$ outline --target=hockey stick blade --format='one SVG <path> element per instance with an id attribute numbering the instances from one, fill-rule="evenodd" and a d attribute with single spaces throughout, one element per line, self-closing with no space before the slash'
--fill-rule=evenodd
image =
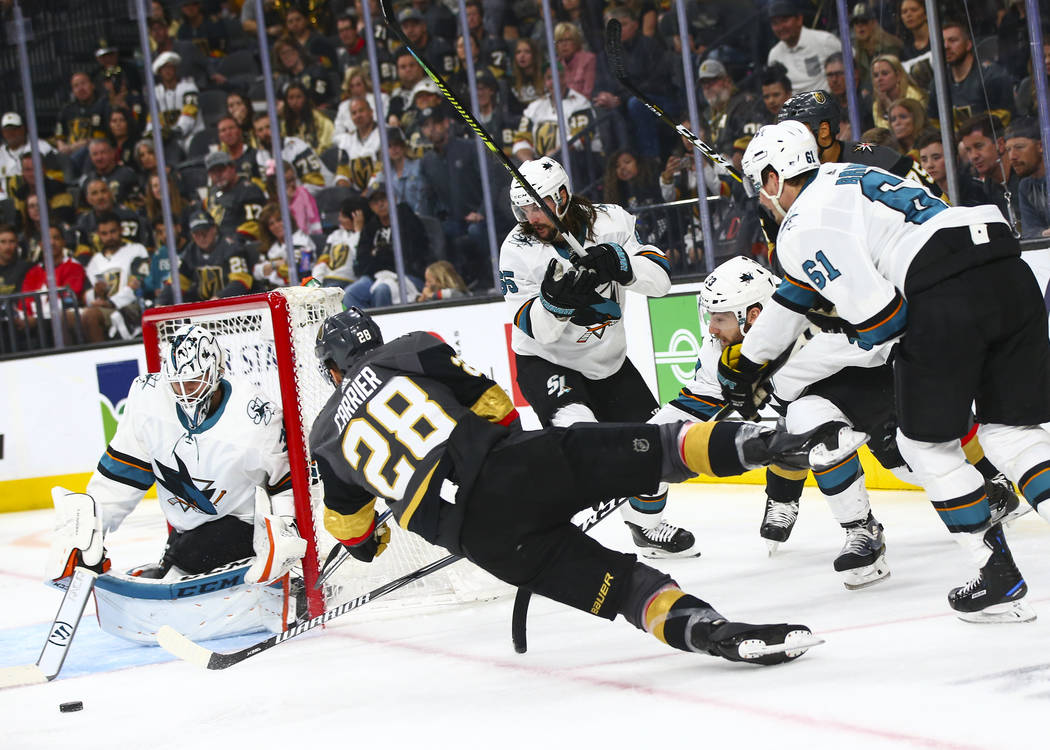
<path id="1" fill-rule="evenodd" d="M 463 558 L 456 555 L 448 555 L 347 602 L 312 619 L 300 622 L 287 630 L 242 649 L 226 653 L 211 650 L 194 642 L 169 626 L 162 626 L 157 635 L 157 643 L 178 658 L 210 670 L 219 670 L 227 668 L 280 644 L 294 638 L 364 605 L 458 561 Z"/>
<path id="2" fill-rule="evenodd" d="M 825 643 L 825 640 L 805 631 L 797 631 L 788 635 L 784 642 L 779 644 L 767 644 L 760 640 L 746 640 L 740 643 L 737 649 L 739 656 L 746 660 L 753 660 L 769 655 L 783 653 L 792 658 L 803 655 L 808 649 Z"/>
<path id="3" fill-rule="evenodd" d="M 36 664 L 0 668 L 0 689 L 48 682 L 48 678 Z"/>

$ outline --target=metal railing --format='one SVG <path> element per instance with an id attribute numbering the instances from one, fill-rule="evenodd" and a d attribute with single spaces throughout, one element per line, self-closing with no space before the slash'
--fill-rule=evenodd
<path id="1" fill-rule="evenodd" d="M 33 352 L 53 351 L 64 347 L 56 347 L 50 323 L 51 313 L 47 289 L 37 291 L 0 295 L 0 356 L 17 355 Z M 80 317 L 77 296 L 69 287 L 60 287 L 57 292 L 64 318 L 64 330 L 66 346 L 86 343 Z"/>

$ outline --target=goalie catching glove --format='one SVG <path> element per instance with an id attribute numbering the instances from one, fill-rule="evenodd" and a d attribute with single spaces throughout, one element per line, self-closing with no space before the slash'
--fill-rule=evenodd
<path id="1" fill-rule="evenodd" d="M 604 243 L 588 249 L 587 255 L 580 260 L 580 267 L 595 271 L 599 285 L 609 282 L 616 282 L 622 284 L 628 284 L 633 280 L 634 276 L 629 256 L 625 250 L 617 243 Z"/>
<path id="2" fill-rule="evenodd" d="M 307 549 L 307 542 L 300 536 L 294 519 L 289 516 L 272 515 L 269 496 L 263 488 L 256 486 L 256 496 L 253 543 L 256 556 L 246 572 L 244 579 L 246 583 L 269 584 L 281 578 L 300 562 Z"/>
<path id="3" fill-rule="evenodd" d="M 56 513 L 53 539 L 45 573 L 49 580 L 57 582 L 70 577 L 77 567 L 85 567 L 100 574 L 110 569 L 110 563 L 104 550 L 102 521 L 94 499 L 86 493 L 76 493 L 61 487 L 52 487 L 52 498 Z"/>
<path id="4" fill-rule="evenodd" d="M 756 364 L 741 354 L 741 344 L 732 344 L 723 350 L 718 367 L 718 378 L 725 400 L 745 419 L 757 421 L 759 409 L 769 400 L 769 393 L 761 386 L 768 371 L 768 363 Z"/>

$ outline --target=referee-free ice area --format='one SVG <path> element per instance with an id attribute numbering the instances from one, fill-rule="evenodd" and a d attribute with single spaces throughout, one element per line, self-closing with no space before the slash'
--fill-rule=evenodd
<path id="1" fill-rule="evenodd" d="M 828 641 L 793 663 L 763 668 L 673 651 L 618 619 L 614 624 L 537 598 L 531 605 L 528 654 L 514 654 L 509 638 L 512 597 L 391 619 L 363 608 L 224 671 L 210 672 L 176 660 L 160 649 L 132 645 L 100 632 L 90 604 L 62 673 L 53 683 L 0 691 L 0 748 L 33 748 L 361 748 L 764 748 L 1046 748 L 1045 716 L 1050 699 L 1050 528 L 1033 512 L 1015 522 L 1006 532 L 1040 618 L 1029 624 L 975 625 L 958 621 L 945 603 L 948 588 L 964 583 L 973 572 L 921 492 L 874 492 L 873 509 L 885 526 L 892 577 L 865 590 L 848 592 L 831 566 L 844 537 L 818 494 L 807 488 L 793 536 L 772 559 L 757 532 L 764 502 L 761 486 L 696 485 L 673 487 L 667 518 L 694 531 L 701 541 L 702 557 L 654 563 L 734 620 L 804 622 Z M 4 515 L 0 521 L 0 667 L 35 662 L 61 595 L 41 582 L 52 519 L 50 510 Z M 159 556 L 165 529 L 156 502 L 146 502 L 106 541 L 115 566 L 126 568 Z M 614 516 L 593 531 L 605 544 L 629 551 L 629 533 Z M 248 636 L 215 646 L 228 651 L 262 637 Z M 81 712 L 59 713 L 60 702 L 83 700 Z"/>

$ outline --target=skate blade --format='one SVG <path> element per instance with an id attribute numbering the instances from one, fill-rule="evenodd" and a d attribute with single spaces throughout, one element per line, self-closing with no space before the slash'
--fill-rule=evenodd
<path id="1" fill-rule="evenodd" d="M 1001 522 L 1005 526 L 1011 524 L 1012 522 L 1034 510 L 1030 504 L 1026 501 L 1022 499 L 1019 503 L 1017 508 L 1009 513 L 1007 513 Z"/>
<path id="2" fill-rule="evenodd" d="M 873 565 L 848 571 L 842 571 L 844 579 L 843 584 L 847 590 L 857 590 L 869 587 L 889 578 L 891 573 L 885 561 L 885 557 L 881 556 Z"/>
<path id="3" fill-rule="evenodd" d="M 813 470 L 817 471 L 831 467 L 846 459 L 868 441 L 869 435 L 846 426 L 843 426 L 837 434 L 834 447 L 830 447 L 825 443 L 819 443 L 811 448 L 809 454 L 809 462 Z"/>
<path id="4" fill-rule="evenodd" d="M 747 661 L 755 660 L 765 656 L 783 654 L 789 659 L 794 659 L 804 654 L 811 648 L 825 643 L 824 639 L 820 638 L 805 630 L 796 630 L 788 633 L 782 643 L 776 644 L 768 644 L 760 639 L 751 639 L 742 641 L 737 648 L 739 657 Z"/>
<path id="5" fill-rule="evenodd" d="M 701 552 L 696 544 L 694 546 L 686 550 L 679 552 L 669 552 L 654 548 L 645 548 L 641 553 L 644 558 L 652 559 L 696 558 L 701 556 Z"/>
<path id="6" fill-rule="evenodd" d="M 978 624 L 1003 623 L 1018 623 L 1031 622 L 1037 619 L 1037 613 L 1022 600 L 990 606 L 977 612 L 955 612 L 962 621 Z"/>

